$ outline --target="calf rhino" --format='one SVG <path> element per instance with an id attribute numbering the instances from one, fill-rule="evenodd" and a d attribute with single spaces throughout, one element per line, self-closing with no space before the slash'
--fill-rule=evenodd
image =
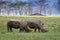
<path id="1" fill-rule="evenodd" d="M 27 22 L 19 20 L 20 21 L 16 20 L 11 20 L 7 22 L 7 28 L 8 32 L 11 31 L 12 33 L 12 28 L 18 29 L 19 28 L 20 33 L 21 31 L 30 32 L 32 30 L 29 30 L 27 26 Z"/>
<path id="2" fill-rule="evenodd" d="M 44 24 L 41 20 L 35 19 L 28 19 L 26 20 L 29 27 L 30 28 L 34 29 L 34 32 L 36 32 L 37 28 L 39 33 L 40 31 L 43 32 L 47 32 L 47 30 L 45 28 Z"/>

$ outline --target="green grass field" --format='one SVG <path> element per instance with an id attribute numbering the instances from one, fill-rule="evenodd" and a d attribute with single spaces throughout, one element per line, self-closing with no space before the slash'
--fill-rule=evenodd
<path id="1" fill-rule="evenodd" d="M 0 16 L 0 40 L 60 40 L 60 17 L 12 17 L 8 16 L 10 17 L 6 16 Z M 7 26 L 6 25 L 8 20 L 13 19 L 25 20 L 29 18 L 33 18 L 42 20 L 45 24 L 45 26 L 48 31 L 49 32 L 44 33 L 40 32 L 41 33 L 37 32 L 33 32 L 33 31 L 29 33 L 21 32 L 19 32 L 19 29 L 13 29 L 13 32 L 7 32 Z"/>

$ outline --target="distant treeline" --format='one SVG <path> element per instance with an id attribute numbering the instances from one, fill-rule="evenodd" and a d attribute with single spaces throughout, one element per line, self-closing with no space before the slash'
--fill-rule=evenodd
<path id="1" fill-rule="evenodd" d="M 56 12 L 58 11 L 58 13 L 60 13 L 60 0 L 55 0 L 53 1 L 53 0 L 34 0 L 32 1 L 32 0 L 29 0 L 29 1 L 19 1 L 19 0 L 15 0 L 15 2 L 13 2 L 13 0 L 11 0 L 9 1 L 9 0 L 0 0 L 0 15 L 47 15 L 48 14 L 48 15 L 52 15 L 54 13 L 56 14 Z M 54 11 L 55 8 L 57 11 Z M 54 12 L 53 11 L 54 11 Z"/>

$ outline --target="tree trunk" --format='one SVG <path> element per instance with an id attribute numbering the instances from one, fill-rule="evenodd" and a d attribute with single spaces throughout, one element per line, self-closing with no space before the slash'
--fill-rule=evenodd
<path id="1" fill-rule="evenodd" d="M 17 10 L 15 10 L 15 14 L 17 15 Z"/>
<path id="2" fill-rule="evenodd" d="M 27 10 L 28 12 L 27 7 L 25 7 L 25 14 L 28 15 L 27 12 Z"/>
<path id="3" fill-rule="evenodd" d="M 29 7 L 29 15 L 32 15 L 32 9 L 33 8 Z"/>
<path id="4" fill-rule="evenodd" d="M 46 17 L 46 10 L 44 10 L 45 15 Z"/>
<path id="5" fill-rule="evenodd" d="M 7 12 L 8 16 L 10 11 L 8 7 Z"/>
<path id="6" fill-rule="evenodd" d="M 43 8 L 45 16 L 46 16 L 46 14 L 45 5 L 44 8 Z"/>
<path id="7" fill-rule="evenodd" d="M 19 10 L 19 14 L 22 15 L 22 7 L 20 7 Z"/>
<path id="8" fill-rule="evenodd" d="M 42 11 L 42 6 L 40 6 L 40 15 Z"/>
<path id="9" fill-rule="evenodd" d="M 51 8 L 49 11 L 49 14 L 51 17 L 52 13 Z"/>
<path id="10" fill-rule="evenodd" d="M 1 8 L 0 10 L 0 16 L 1 14 Z"/>

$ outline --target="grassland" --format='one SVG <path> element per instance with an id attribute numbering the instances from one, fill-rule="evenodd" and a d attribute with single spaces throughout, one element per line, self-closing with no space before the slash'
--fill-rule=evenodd
<path id="1" fill-rule="evenodd" d="M 11 16 L 13 17 L 7 16 L 0 16 L 0 40 L 60 40 L 60 17 L 15 17 Z M 37 32 L 33 32 L 33 31 L 29 33 L 21 32 L 19 32 L 19 29 L 13 29 L 13 32 L 7 32 L 7 26 L 6 25 L 8 20 L 13 19 L 25 20 L 29 18 L 33 18 L 42 20 L 45 24 L 46 29 L 48 29 L 48 32 L 44 33 L 40 32 L 41 33 Z"/>

